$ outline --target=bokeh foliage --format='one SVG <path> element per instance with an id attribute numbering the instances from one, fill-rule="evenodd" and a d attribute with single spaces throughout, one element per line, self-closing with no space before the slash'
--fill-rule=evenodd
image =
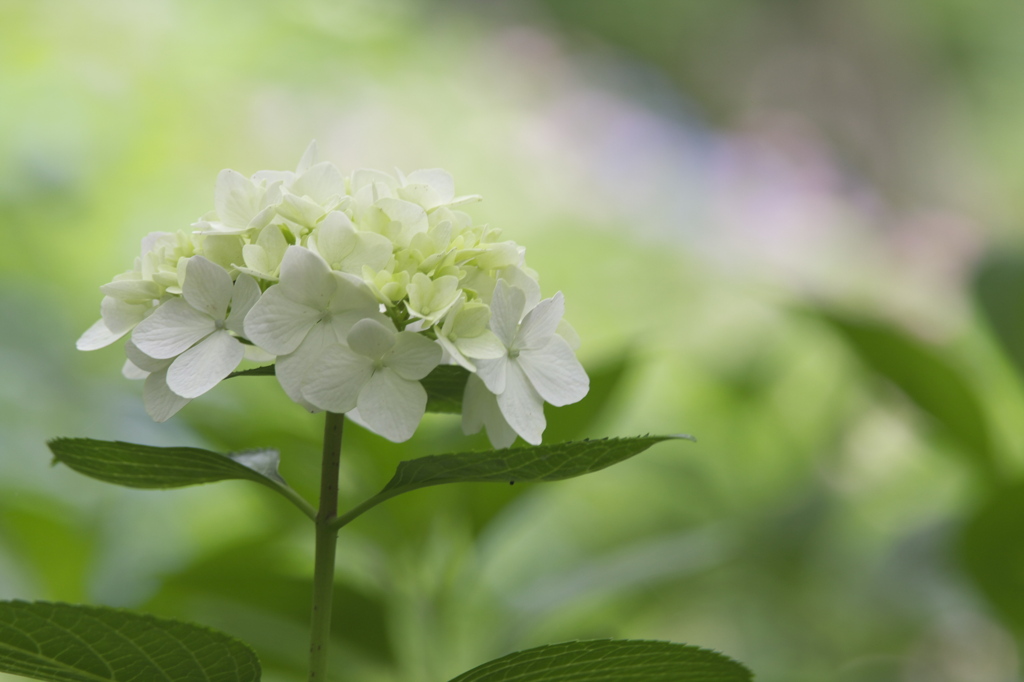
<path id="1" fill-rule="evenodd" d="M 1024 215 L 1023 9 L 1011 1 L 721 2 L 539 0 L 526 3 L 415 2 L 411 0 L 263 2 L 7 0 L 0 13 L 0 597 L 129 606 L 222 629 L 257 648 L 268 680 L 293 680 L 304 665 L 312 548 L 304 518 L 269 492 L 237 482 L 167 493 L 111 489 L 50 464 L 45 440 L 75 436 L 231 451 L 274 446 L 288 483 L 312 499 L 321 424 L 283 397 L 270 377 L 228 381 L 162 426 L 142 412 L 139 386 L 121 378 L 118 350 L 77 353 L 72 341 L 97 317 L 100 285 L 129 265 L 145 232 L 183 228 L 209 208 L 217 171 L 291 167 L 312 137 L 340 168 L 445 166 L 464 192 L 485 195 L 473 213 L 527 246 L 546 296 L 564 290 L 594 389 L 581 404 L 549 411 L 548 441 L 645 433 L 695 433 L 699 444 L 667 443 L 601 474 L 545 487 L 476 484 L 420 490 L 376 508 L 342 531 L 334 661 L 347 661 L 348 679 L 414 682 L 444 679 L 508 651 L 565 639 L 613 637 L 667 639 L 718 649 L 749 665 L 764 682 L 1000 682 L 1017 678 L 1024 625 L 1021 478 L 1024 461 L 1024 266 L 1018 230 Z M 341 496 L 355 502 L 377 492 L 409 453 L 458 452 L 486 444 L 461 435 L 456 416 L 435 415 L 408 445 L 396 446 L 353 428 L 347 432 Z"/>

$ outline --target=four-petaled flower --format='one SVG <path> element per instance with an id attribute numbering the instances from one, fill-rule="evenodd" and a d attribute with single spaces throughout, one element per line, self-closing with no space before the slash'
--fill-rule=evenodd
<path id="1" fill-rule="evenodd" d="M 424 414 L 427 402 L 427 393 L 419 381 L 428 375 L 440 362 L 442 355 L 441 347 L 417 333 L 406 331 L 398 332 L 390 322 L 367 318 L 356 323 L 345 337 L 346 345 L 334 345 L 326 349 L 319 359 L 317 373 L 308 379 L 302 390 L 303 397 L 321 409 L 342 413 L 358 408 L 361 421 L 374 432 L 398 443 L 411 437 Z"/>
<path id="2" fill-rule="evenodd" d="M 316 407 L 304 398 L 302 390 L 307 374 L 318 372 L 317 362 L 326 349 L 345 342 L 350 329 L 361 320 L 369 318 L 385 319 L 373 294 L 360 280 L 344 273 L 333 271 L 321 257 L 307 249 L 290 245 L 281 263 L 279 283 L 270 287 L 252 308 L 244 324 L 247 338 L 265 350 L 277 356 L 276 375 L 283 389 L 293 400 L 311 409 Z"/>
<path id="3" fill-rule="evenodd" d="M 238 336 L 244 336 L 243 319 L 260 296 L 259 286 L 252 277 L 241 273 L 233 284 L 231 278 L 224 269 L 201 256 L 194 256 L 187 260 L 181 298 L 172 299 L 163 304 L 135 327 L 130 340 L 145 355 L 157 360 L 174 359 L 167 368 L 166 381 L 168 388 L 182 398 L 194 398 L 208 391 L 234 370 L 244 357 L 244 348 Z"/>
<path id="4" fill-rule="evenodd" d="M 564 313 L 564 301 L 561 293 L 543 301 L 524 315 L 527 297 L 523 291 L 499 280 L 495 288 L 491 304 L 491 329 L 506 351 L 498 358 L 474 358 L 478 375 L 488 390 L 496 396 L 501 413 L 513 430 L 531 444 L 539 444 L 546 423 L 543 411 L 544 400 L 558 407 L 579 401 L 589 390 L 589 380 L 570 346 L 557 332 Z"/>

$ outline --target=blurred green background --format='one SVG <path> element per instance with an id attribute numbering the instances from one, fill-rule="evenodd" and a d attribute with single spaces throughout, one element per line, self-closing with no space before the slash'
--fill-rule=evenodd
<path id="1" fill-rule="evenodd" d="M 292 167 L 311 138 L 340 169 L 445 167 L 461 191 L 485 196 L 471 211 L 526 247 L 546 295 L 563 290 L 594 390 L 582 404 L 552 411 L 546 439 L 693 432 L 700 443 L 668 443 L 599 475 L 547 486 L 455 486 L 420 491 L 377 508 L 343 531 L 340 541 L 334 663 L 337 680 L 435 682 L 514 649 L 577 637 L 665 638 L 715 648 L 749 664 L 761 682 L 1007 682 L 1019 679 L 1024 627 L 1024 262 L 1021 250 L 1024 192 L 1024 6 L 1016 0 L 778 0 L 535 0 L 524 2 L 93 0 L 0 0 L 0 598 L 43 599 L 126 606 L 219 627 L 256 647 L 270 682 L 303 679 L 312 552 L 311 529 L 294 510 L 257 487 L 238 482 L 166 493 L 114 489 L 50 464 L 45 439 L 72 436 L 233 449 L 279 446 L 286 479 L 313 498 L 321 422 L 290 403 L 270 378 L 230 381 L 159 426 L 142 411 L 139 385 L 120 377 L 121 351 L 76 352 L 73 341 L 98 317 L 99 286 L 130 265 L 146 232 L 182 229 L 211 208 L 217 171 Z M 401 458 L 485 445 L 461 435 L 457 420 L 437 415 L 402 447 L 349 428 L 342 484 L 343 507 L 376 492 Z"/>

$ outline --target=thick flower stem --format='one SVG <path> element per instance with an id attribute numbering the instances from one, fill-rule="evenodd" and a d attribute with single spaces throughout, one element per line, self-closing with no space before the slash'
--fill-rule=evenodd
<path id="1" fill-rule="evenodd" d="M 311 623 L 310 669 L 308 681 L 313 682 L 323 682 L 327 680 L 327 658 L 330 635 L 332 599 L 337 534 L 338 530 L 331 525 L 337 515 L 338 503 L 338 488 L 340 453 L 345 415 L 327 412 L 326 417 L 324 435 L 319 508 L 315 520 L 316 530 L 314 584 Z"/>

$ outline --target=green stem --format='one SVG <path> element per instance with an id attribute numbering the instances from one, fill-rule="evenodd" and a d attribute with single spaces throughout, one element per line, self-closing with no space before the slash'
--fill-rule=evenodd
<path id="1" fill-rule="evenodd" d="M 308 682 L 324 682 L 327 678 L 327 657 L 330 634 L 332 598 L 334 575 L 337 529 L 332 527 L 338 509 L 338 488 L 340 453 L 345 415 L 327 412 L 325 423 L 319 508 L 315 520 L 316 529 L 314 583 L 311 624 L 310 667 Z"/>

